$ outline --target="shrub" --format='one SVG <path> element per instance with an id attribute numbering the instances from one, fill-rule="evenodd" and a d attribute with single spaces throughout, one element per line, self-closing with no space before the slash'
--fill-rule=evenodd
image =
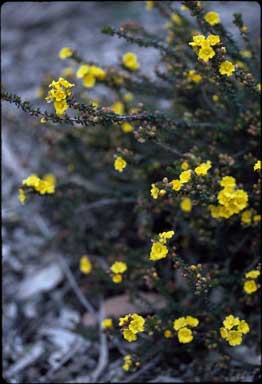
<path id="1" fill-rule="evenodd" d="M 66 255 L 79 286 L 85 285 L 85 293 L 96 317 L 98 297 L 102 294 L 105 299 L 124 293 L 129 295 L 131 303 L 143 302 L 136 311 L 115 316 L 106 312 L 101 332 L 124 342 L 128 352 L 123 361 L 123 370 L 131 372 L 157 358 L 163 367 L 170 367 L 178 361 L 189 362 L 206 357 L 211 349 L 218 352 L 217 363 L 222 370 L 229 364 L 229 350 L 241 344 L 258 347 L 258 305 L 260 266 L 258 254 L 259 245 L 261 166 L 259 155 L 260 110 L 259 49 L 249 38 L 248 30 L 240 14 L 235 14 L 233 21 L 245 43 L 245 49 L 241 49 L 224 26 L 217 11 L 207 12 L 200 1 L 184 1 L 180 10 L 174 8 L 172 2 L 147 1 L 147 10 L 161 13 L 166 29 L 165 36 L 154 35 L 135 23 L 125 23 L 118 29 L 107 26 L 102 29 L 103 33 L 120 38 L 143 48 L 152 47 L 159 51 L 159 61 L 154 68 L 154 76 L 147 75 L 147 69 L 134 52 L 124 52 L 118 65 L 108 67 L 86 60 L 77 52 L 68 47 L 62 48 L 59 54 L 60 59 L 69 61 L 70 66 L 41 85 L 46 101 L 52 104 L 48 110 L 36 108 L 16 95 L 2 89 L 2 99 L 14 104 L 37 119 L 45 129 L 43 133 L 50 146 L 50 160 L 59 162 L 61 170 L 58 176 L 51 168 L 48 175 L 29 175 L 19 186 L 19 198 L 25 210 L 33 198 L 43 199 L 42 207 L 57 229 L 56 244 Z M 89 96 L 99 88 L 107 90 L 100 99 Z M 193 28 L 188 14 L 194 16 L 197 26 Z"/>

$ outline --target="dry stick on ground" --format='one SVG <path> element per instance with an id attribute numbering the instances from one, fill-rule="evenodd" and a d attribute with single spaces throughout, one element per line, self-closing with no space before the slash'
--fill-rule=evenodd
<path id="1" fill-rule="evenodd" d="M 80 302 L 89 313 L 97 320 L 98 320 L 98 315 L 97 315 L 95 310 L 83 294 L 78 286 L 76 281 L 71 271 L 62 255 L 57 254 L 57 257 L 68 280 L 71 287 L 75 293 L 77 297 Z"/>
<path id="2" fill-rule="evenodd" d="M 91 377 L 93 383 L 97 382 L 97 380 L 100 376 L 104 370 L 108 363 L 108 351 L 107 336 L 103 329 L 102 322 L 105 317 L 104 302 L 102 298 L 100 300 L 100 306 L 98 318 L 99 322 L 99 329 L 100 347 L 99 358 L 98 363 L 96 369 L 92 372 Z"/>

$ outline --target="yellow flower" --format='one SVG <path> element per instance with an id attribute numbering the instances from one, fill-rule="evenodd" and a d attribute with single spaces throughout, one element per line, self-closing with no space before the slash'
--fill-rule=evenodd
<path id="1" fill-rule="evenodd" d="M 245 274 L 246 279 L 247 278 L 256 279 L 259 275 L 260 277 L 260 271 L 256 270 L 252 270 L 250 271 Z"/>
<path id="2" fill-rule="evenodd" d="M 241 31 L 245 33 L 248 32 L 248 27 L 245 25 L 244 25 L 241 27 Z"/>
<path id="3" fill-rule="evenodd" d="M 179 191 L 181 188 L 181 184 L 180 180 L 176 179 L 175 179 L 171 181 L 172 185 L 172 189 L 176 191 Z"/>
<path id="4" fill-rule="evenodd" d="M 22 205 L 24 205 L 24 204 L 26 200 L 26 195 L 23 189 L 21 188 L 19 188 L 18 191 L 19 193 L 18 198 Z"/>
<path id="5" fill-rule="evenodd" d="M 183 161 L 185 162 L 182 162 L 181 167 L 183 170 L 188 170 L 189 166 L 189 165 L 187 161 Z"/>
<path id="6" fill-rule="evenodd" d="M 208 162 L 202 163 L 197 167 L 194 169 L 196 170 L 194 170 L 197 176 L 205 176 L 210 168 L 212 167 L 212 163 L 210 161 L 206 161 Z"/>
<path id="7" fill-rule="evenodd" d="M 145 321 L 143 317 L 137 314 L 133 314 L 132 313 L 131 318 L 132 319 L 129 325 L 129 329 L 135 334 L 139 332 L 143 332 L 144 331 L 144 327 Z"/>
<path id="8" fill-rule="evenodd" d="M 180 26 L 182 25 L 182 21 L 181 17 L 177 14 L 176 13 L 172 13 L 171 15 L 171 19 L 176 25 Z"/>
<path id="9" fill-rule="evenodd" d="M 251 222 L 252 211 L 251 210 L 247 210 L 243 212 L 241 216 L 241 222 L 245 224 L 250 224 Z"/>
<path id="10" fill-rule="evenodd" d="M 29 187 L 34 187 L 32 188 L 37 189 L 39 186 L 39 184 L 41 180 L 37 175 L 33 174 L 27 178 L 23 180 L 22 184 Z"/>
<path id="11" fill-rule="evenodd" d="M 124 369 L 122 370 L 129 371 L 130 368 L 132 364 L 132 360 L 131 355 L 128 355 L 124 356 L 124 363 L 122 367 Z"/>
<path id="12" fill-rule="evenodd" d="M 209 45 L 204 45 L 206 46 L 202 46 L 198 53 L 198 58 L 199 58 L 205 62 L 209 62 L 208 61 L 215 56 L 215 52 L 211 46 Z"/>
<path id="13" fill-rule="evenodd" d="M 218 13 L 212 11 L 207 13 L 206 13 L 204 17 L 205 21 L 212 26 L 216 25 L 216 24 L 220 23 L 220 18 Z"/>
<path id="14" fill-rule="evenodd" d="M 214 102 L 218 102 L 219 100 L 219 96 L 218 95 L 214 95 L 213 94 L 212 99 Z"/>
<path id="15" fill-rule="evenodd" d="M 124 122 L 121 126 L 122 131 L 126 133 L 132 132 L 134 130 L 133 126 L 129 123 L 128 122 Z"/>
<path id="16" fill-rule="evenodd" d="M 225 328 L 221 327 L 220 330 L 220 334 L 223 339 L 227 339 L 228 337 L 228 330 Z"/>
<path id="17" fill-rule="evenodd" d="M 220 37 L 217 35 L 209 35 L 206 39 L 208 43 L 212 46 L 214 46 L 218 44 L 219 42 L 220 44 Z"/>
<path id="18" fill-rule="evenodd" d="M 130 70 L 135 71 L 140 68 L 139 62 L 138 62 L 136 54 L 129 52 L 128 52 L 123 56 L 122 61 L 123 65 Z"/>
<path id="19" fill-rule="evenodd" d="M 123 278 L 121 274 L 114 274 L 112 277 L 112 281 L 116 284 L 118 284 L 122 282 Z"/>
<path id="20" fill-rule="evenodd" d="M 124 104 L 122 102 L 118 101 L 116 102 L 111 106 L 111 110 L 116 113 L 121 115 L 124 114 Z"/>
<path id="21" fill-rule="evenodd" d="M 251 294 L 257 291 L 258 288 L 256 282 L 253 280 L 246 280 L 244 284 L 244 290 L 247 294 Z"/>
<path id="22" fill-rule="evenodd" d="M 65 59 L 71 57 L 73 55 L 73 51 L 70 48 L 66 47 L 64 48 L 62 48 L 59 53 L 60 60 L 61 59 Z"/>
<path id="23" fill-rule="evenodd" d="M 191 170 L 186 170 L 188 171 L 184 171 L 180 174 L 179 178 L 181 183 L 183 184 L 189 182 L 191 178 Z"/>
<path id="24" fill-rule="evenodd" d="M 221 75 L 232 76 L 232 74 L 235 70 L 235 68 L 233 64 L 229 61 L 225 61 L 221 63 L 219 67 L 219 72 Z"/>
<path id="25" fill-rule="evenodd" d="M 234 189 L 236 185 L 236 181 L 234 177 L 228 176 L 224 176 L 220 181 L 219 183 L 221 187 L 222 185 L 225 189 L 229 188 L 230 189 Z"/>
<path id="26" fill-rule="evenodd" d="M 197 36 L 193 36 L 193 42 L 189 42 L 188 44 L 194 47 L 197 47 L 202 45 L 202 44 L 205 40 L 205 36 L 203 35 L 195 35 Z"/>
<path id="27" fill-rule="evenodd" d="M 66 101 L 64 100 L 60 100 L 62 101 L 54 101 L 54 107 L 57 115 L 60 116 L 64 114 L 65 112 L 69 107 Z"/>
<path id="28" fill-rule="evenodd" d="M 92 75 L 96 78 L 100 80 L 104 80 L 106 78 L 106 74 L 105 70 L 104 70 L 101 68 L 97 66 L 93 65 L 90 66 L 90 71 L 91 75 Z"/>
<path id="29" fill-rule="evenodd" d="M 91 272 L 92 268 L 92 264 L 89 259 L 88 256 L 85 255 L 81 257 L 80 262 L 80 271 L 85 274 L 89 274 Z"/>
<path id="30" fill-rule="evenodd" d="M 160 190 L 159 189 L 159 188 L 154 185 L 156 184 L 151 184 L 151 196 L 155 199 L 157 199 L 159 195 Z"/>
<path id="31" fill-rule="evenodd" d="M 202 80 L 202 76 L 199 74 L 194 71 L 196 70 L 191 70 L 187 73 L 186 74 L 187 78 L 197 84 Z"/>
<path id="32" fill-rule="evenodd" d="M 164 332 L 164 337 L 167 338 L 171 338 L 172 336 L 172 332 L 168 329 L 167 328 Z"/>
<path id="33" fill-rule="evenodd" d="M 173 231 L 166 231 L 168 232 L 163 232 L 159 234 L 159 240 L 162 244 L 166 244 L 167 240 L 171 239 L 174 236 L 175 232 Z"/>
<path id="34" fill-rule="evenodd" d="M 120 274 L 125 272 L 127 269 L 127 264 L 125 262 L 117 261 L 111 266 L 111 271 L 116 274 L 120 273 Z"/>
<path id="35" fill-rule="evenodd" d="M 192 203 L 190 199 L 191 198 L 184 198 L 181 202 L 180 206 L 181 208 L 184 212 L 191 212 L 192 208 Z"/>
<path id="36" fill-rule="evenodd" d="M 240 324 L 240 321 L 238 317 L 234 317 L 233 315 L 228 315 L 230 316 L 227 316 L 223 322 L 224 327 L 228 330 L 232 329 L 234 325 L 235 326 Z"/>
<path id="37" fill-rule="evenodd" d="M 159 260 L 163 258 L 167 257 L 168 252 L 168 248 L 164 245 L 159 242 L 154 242 L 152 246 L 150 256 L 150 260 Z"/>
<path id="38" fill-rule="evenodd" d="M 258 83 L 257 85 L 257 89 L 260 94 L 261 92 L 261 83 Z"/>
<path id="39" fill-rule="evenodd" d="M 102 327 L 106 329 L 114 327 L 113 326 L 113 322 L 111 318 L 105 318 L 102 322 Z"/>
<path id="40" fill-rule="evenodd" d="M 94 87 L 95 83 L 96 83 L 96 79 L 92 74 L 88 73 L 89 74 L 84 75 L 83 80 L 83 86 L 87 88 L 91 88 Z"/>
<path id="41" fill-rule="evenodd" d="M 186 316 L 185 320 L 187 325 L 193 327 L 194 327 L 198 326 L 199 322 L 200 321 L 196 318 L 191 316 Z"/>
<path id="42" fill-rule="evenodd" d="M 237 330 L 242 333 L 245 334 L 249 333 L 250 331 L 249 325 L 248 324 L 245 320 L 241 320 Z"/>
<path id="43" fill-rule="evenodd" d="M 186 6 L 184 4 L 183 6 L 182 4 L 180 8 L 182 11 L 186 11 L 190 9 Z"/>
<path id="44" fill-rule="evenodd" d="M 76 73 L 76 77 L 78 78 L 82 78 L 90 72 L 90 66 L 86 64 L 84 64 L 80 66 Z"/>
<path id="45" fill-rule="evenodd" d="M 232 330 L 228 332 L 228 336 L 227 339 L 230 346 L 236 346 L 241 344 L 242 342 L 242 333 L 238 331 Z"/>
<path id="46" fill-rule="evenodd" d="M 146 10 L 150 11 L 151 10 L 153 9 L 154 5 L 154 1 L 149 0 L 147 1 L 146 2 Z"/>
<path id="47" fill-rule="evenodd" d="M 179 318 L 175 320 L 174 319 L 173 326 L 174 330 L 176 330 L 176 331 L 186 326 L 187 324 L 186 318 L 185 317 L 181 317 Z"/>
<path id="48" fill-rule="evenodd" d="M 178 339 L 180 343 L 189 343 L 193 340 L 193 336 L 192 332 L 189 328 L 185 327 L 186 328 L 181 328 L 178 332 Z"/>
<path id="49" fill-rule="evenodd" d="M 42 123 L 46 123 L 47 121 L 47 119 L 43 117 L 40 119 L 41 124 Z"/>
<path id="50" fill-rule="evenodd" d="M 261 160 L 258 160 L 255 164 L 253 168 L 255 170 L 253 171 L 260 170 L 261 170 Z"/>
<path id="51" fill-rule="evenodd" d="M 125 316 L 120 318 L 119 321 L 119 325 L 120 327 L 125 326 L 127 325 L 130 317 L 130 314 L 126 315 Z"/>
<path id="52" fill-rule="evenodd" d="M 114 162 L 114 167 L 116 171 L 121 172 L 122 172 L 124 168 L 125 168 L 127 164 L 125 160 L 121 157 L 120 156 L 116 158 Z"/>
<path id="53" fill-rule="evenodd" d="M 131 330 L 127 328 L 128 329 L 124 329 L 123 331 L 123 335 L 124 339 L 125 339 L 129 342 L 136 341 L 137 339 L 137 338 L 136 334 L 131 331 Z"/>

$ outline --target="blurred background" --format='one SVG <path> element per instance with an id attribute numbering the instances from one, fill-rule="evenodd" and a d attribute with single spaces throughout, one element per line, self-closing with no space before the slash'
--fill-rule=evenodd
<path id="1" fill-rule="evenodd" d="M 48 164 L 48 148 L 40 133 L 34 119 L 4 102 L 2 108 L 2 212 L 3 224 L 2 229 L 3 249 L 3 359 L 4 377 L 10 382 L 40 382 L 72 380 L 86 374 L 96 366 L 98 347 L 95 340 L 82 337 L 71 331 L 76 325 L 81 323 L 81 313 L 67 302 L 67 296 L 70 286 L 64 283 L 65 277 L 56 256 L 60 251 L 53 246 L 50 250 L 50 240 L 56 231 L 52 224 L 40 212 L 37 199 L 24 206 L 19 205 L 17 190 L 22 179 L 37 171 L 44 160 L 46 169 L 51 169 L 55 173 L 54 164 Z M 137 54 L 145 72 L 151 73 L 158 53 L 153 49 L 144 49 L 127 44 L 124 40 L 103 35 L 100 30 L 105 24 L 117 27 L 122 23 L 131 20 L 141 23 L 148 31 L 164 33 L 163 21 L 157 12 L 145 10 L 145 2 L 139 1 L 94 1 L 86 2 L 71 1 L 66 2 L 5 2 L 1 9 L 1 59 L 2 85 L 10 92 L 43 107 L 45 103 L 39 101 L 39 86 L 49 72 L 55 79 L 67 65 L 58 58 L 58 53 L 62 47 L 70 47 L 77 50 L 82 58 L 103 65 L 116 64 L 124 53 L 129 50 Z M 253 39 L 258 38 L 260 27 L 260 8 L 258 2 L 240 1 L 213 1 L 205 2 L 208 9 L 217 11 L 230 32 L 237 37 L 238 33 L 232 22 L 232 14 L 240 11 Z M 118 381 L 117 371 L 121 370 L 121 360 L 116 360 L 105 373 L 104 380 Z M 176 2 L 179 8 L 181 2 Z"/>

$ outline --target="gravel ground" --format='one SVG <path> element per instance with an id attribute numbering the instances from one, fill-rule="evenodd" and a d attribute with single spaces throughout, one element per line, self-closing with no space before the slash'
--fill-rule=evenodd
<path id="1" fill-rule="evenodd" d="M 4 377 L 10 382 L 75 382 L 88 381 L 97 364 L 99 344 L 74 332 L 75 328 L 81 324 L 82 314 L 68 302 L 67 297 L 70 287 L 66 279 L 65 271 L 58 258 L 59 250 L 50 248 L 50 239 L 54 236 L 55 228 L 39 212 L 39 203 L 36 201 L 25 207 L 20 206 L 17 199 L 17 187 L 23 178 L 39 169 L 40 160 L 46 156 L 47 150 L 32 119 L 4 102 L 2 117 L 2 185 L 3 291 L 4 308 L 3 315 L 3 361 Z M 68 46 L 75 48 L 87 59 L 106 64 L 115 64 L 123 53 L 131 47 L 125 41 L 115 38 L 111 38 L 100 33 L 100 28 L 107 24 L 117 26 L 126 19 L 141 22 L 147 29 L 161 31 L 158 15 L 154 12 L 144 12 L 144 2 L 72 2 L 5 2 L 1 9 L 2 35 L 2 83 L 8 91 L 16 93 L 32 102 L 36 101 L 38 88 L 46 73 L 51 72 L 55 77 L 63 66 L 57 55 L 61 47 Z M 259 23 L 257 17 L 259 6 L 257 2 L 209 2 L 210 9 L 214 8 L 220 12 L 221 17 L 228 25 L 234 12 L 242 12 L 252 35 L 258 35 Z M 103 381 L 117 382 L 122 377 L 121 358 L 110 363 L 110 367 L 104 374 Z M 132 46 L 132 50 L 143 57 L 143 67 L 148 70 L 158 54 L 152 49 L 145 50 Z M 174 372 L 168 372 L 155 378 L 154 381 L 171 382 L 181 382 L 182 369 L 175 379 Z M 250 377 L 246 376 L 246 381 L 252 381 Z M 236 33 L 233 25 L 231 32 Z M 46 164 L 48 170 L 48 158 Z"/>

